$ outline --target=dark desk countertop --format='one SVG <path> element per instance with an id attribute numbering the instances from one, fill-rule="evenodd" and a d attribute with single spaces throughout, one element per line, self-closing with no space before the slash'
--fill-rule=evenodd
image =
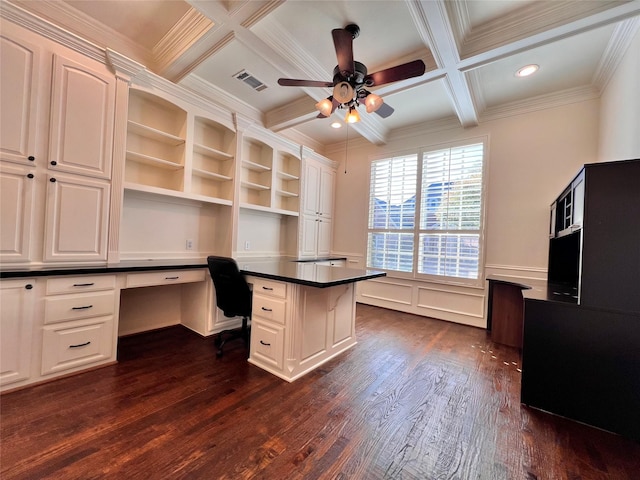
<path id="1" fill-rule="evenodd" d="M 578 293 L 577 288 L 567 285 L 550 283 L 545 280 L 526 278 L 521 278 L 497 275 L 488 275 L 486 281 L 512 285 L 522 289 L 522 294 L 524 299 L 547 301 L 578 304 Z"/>
<path id="2" fill-rule="evenodd" d="M 315 265 L 311 259 L 300 261 L 293 257 L 263 259 L 255 258 L 237 258 L 238 266 L 243 274 L 322 288 L 385 276 L 385 272 L 370 270 L 365 270 L 323 265 Z M 14 267 L 3 265 L 0 271 L 0 278 L 20 278 L 45 276 L 80 275 L 187 269 L 198 268 L 208 268 L 206 258 L 202 259 L 191 259 L 171 260 L 173 259 L 124 261 L 117 264 L 84 266 L 56 266 Z M 343 260 L 344 257 L 324 257 L 314 261 Z"/>

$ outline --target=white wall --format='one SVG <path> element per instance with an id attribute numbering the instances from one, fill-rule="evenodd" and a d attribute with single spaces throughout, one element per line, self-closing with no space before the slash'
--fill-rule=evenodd
<path id="1" fill-rule="evenodd" d="M 638 29 L 622 60 L 605 88 L 601 98 L 600 143 L 599 156 L 601 161 L 632 159 L 640 158 L 640 29 Z"/>
<path id="2" fill-rule="evenodd" d="M 148 195 L 136 192 L 125 191 L 120 232 L 120 251 L 121 259 L 149 259 L 203 257 L 210 253 L 219 252 L 227 233 L 219 231 L 226 228 L 222 219 L 225 215 L 217 215 L 219 208 L 214 205 L 209 206 L 185 200 L 167 198 L 156 195 Z M 187 250 L 186 244 L 187 239 L 193 240 L 193 250 Z"/>
<path id="3" fill-rule="evenodd" d="M 435 132 L 426 131 L 408 138 L 397 138 L 385 146 L 377 147 L 361 143 L 351 144 L 348 152 L 347 173 L 344 173 L 344 145 L 326 154 L 340 163 L 337 180 L 333 251 L 365 265 L 369 166 L 372 157 L 423 146 L 488 136 L 489 148 L 487 178 L 488 186 L 487 197 L 485 274 L 495 273 L 546 278 L 548 238 L 549 205 L 584 164 L 598 161 L 599 100 L 590 100 L 482 123 L 478 127 L 467 129 L 458 128 Z M 477 326 L 485 326 L 485 290 L 433 284 L 388 278 L 381 281 L 364 282 L 359 287 L 358 301 Z"/>

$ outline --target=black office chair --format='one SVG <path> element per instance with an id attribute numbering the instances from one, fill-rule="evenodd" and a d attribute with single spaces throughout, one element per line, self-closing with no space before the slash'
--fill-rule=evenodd
<path id="1" fill-rule="evenodd" d="M 239 271 L 237 264 L 232 258 L 213 256 L 209 256 L 207 260 L 208 266 L 215 288 L 217 305 L 226 317 L 243 316 L 242 327 L 237 329 L 225 330 L 217 334 L 215 343 L 218 348 L 216 356 L 221 357 L 223 353 L 223 348 L 226 343 L 234 339 L 243 339 L 248 347 L 250 331 L 248 321 L 251 317 L 252 303 L 252 293 L 244 277 Z"/>

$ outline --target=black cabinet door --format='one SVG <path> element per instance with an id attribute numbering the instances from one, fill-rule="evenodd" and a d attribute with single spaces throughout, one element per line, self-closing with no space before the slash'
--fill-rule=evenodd
<path id="1" fill-rule="evenodd" d="M 584 307 L 571 304 L 525 299 L 521 395 L 521 403 L 633 438 L 640 441 L 640 315 L 622 313 Z"/>

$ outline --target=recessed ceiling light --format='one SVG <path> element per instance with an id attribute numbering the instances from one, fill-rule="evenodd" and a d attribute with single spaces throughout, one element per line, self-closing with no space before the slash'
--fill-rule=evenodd
<path id="1" fill-rule="evenodd" d="M 334 121 L 336 122 L 331 123 L 331 127 L 336 129 L 341 128 L 342 124 L 340 122 Z"/>
<path id="2" fill-rule="evenodd" d="M 530 75 L 536 72 L 539 68 L 539 66 L 535 64 L 530 64 L 532 65 L 528 65 L 521 68 L 517 71 L 516 76 L 521 77 L 525 77 Z"/>

